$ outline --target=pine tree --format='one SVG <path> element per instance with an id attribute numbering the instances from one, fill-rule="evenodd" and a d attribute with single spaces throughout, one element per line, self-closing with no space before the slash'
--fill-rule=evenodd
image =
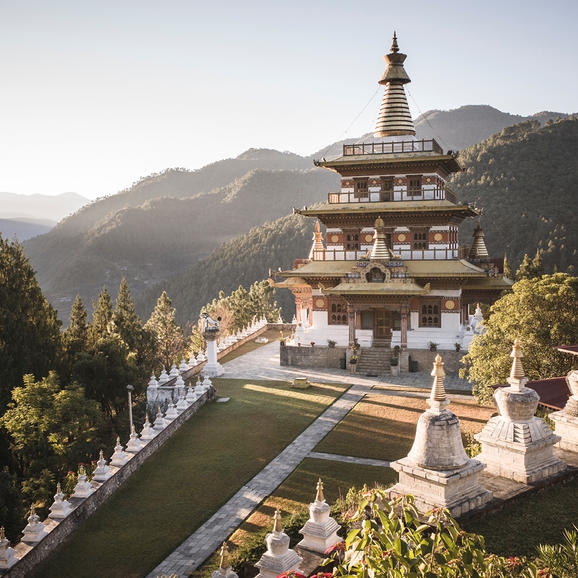
<path id="1" fill-rule="evenodd" d="M 64 334 L 64 342 L 67 353 L 72 360 L 82 350 L 86 347 L 88 335 L 87 312 L 82 301 L 81 297 L 77 295 L 72 307 L 69 319 L 69 325 Z"/>
<path id="2" fill-rule="evenodd" d="M 163 291 L 149 319 L 145 325 L 145 329 L 151 332 L 154 338 L 156 350 L 156 357 L 159 365 L 168 368 L 173 363 L 178 361 L 184 354 L 186 346 L 186 341 L 181 328 L 176 321 L 175 309 L 172 305 L 172 303 L 165 291 Z"/>
<path id="3" fill-rule="evenodd" d="M 127 345 L 131 351 L 137 351 L 141 345 L 143 329 L 141 321 L 136 312 L 127 281 L 124 277 L 121 282 L 114 310 L 112 314 L 112 319 L 115 331 Z"/>
<path id="4" fill-rule="evenodd" d="M 523 279 L 530 279 L 535 277 L 534 272 L 532 261 L 529 257 L 525 252 L 523 260 L 518 269 L 516 273 L 516 281 Z"/>
<path id="5" fill-rule="evenodd" d="M 542 252 L 538 248 L 535 256 L 532 261 L 532 265 L 534 277 L 541 278 L 544 274 L 544 268 L 542 258 Z"/>
<path id="6" fill-rule="evenodd" d="M 504 255 L 503 266 L 503 275 L 507 278 L 513 280 L 513 273 L 512 271 L 506 254 Z"/>
<path id="7" fill-rule="evenodd" d="M 93 344 L 99 340 L 111 334 L 111 325 L 113 308 L 111 298 L 106 287 L 102 288 L 96 307 L 93 302 L 94 309 L 93 316 L 93 321 L 90 332 L 90 342 Z"/>
<path id="8" fill-rule="evenodd" d="M 0 234 L 0 415 L 5 408 L 13 388 L 22 384 L 23 375 L 29 373 L 42 377 L 48 375 L 49 370 L 56 367 L 61 351 L 60 323 L 53 308 L 44 297 L 36 279 L 35 273 L 18 242 L 5 240 Z"/>

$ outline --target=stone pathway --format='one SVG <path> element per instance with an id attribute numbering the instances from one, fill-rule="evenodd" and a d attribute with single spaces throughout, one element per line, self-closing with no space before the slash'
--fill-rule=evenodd
<path id="1" fill-rule="evenodd" d="M 308 457 L 318 459 L 334 461 L 379 467 L 390 467 L 390 462 L 383 460 L 364 458 L 360 458 L 351 456 L 347 456 L 311 451 Z"/>
<path id="2" fill-rule="evenodd" d="M 206 522 L 190 536 L 168 557 L 149 574 L 147 578 L 155 578 L 164 575 L 178 577 L 186 576 L 200 566 L 262 501 L 274 491 L 312 451 L 316 446 L 349 412 L 371 389 L 371 385 L 358 384 L 353 386 L 337 400 L 260 472 L 242 488 Z"/>
<path id="3" fill-rule="evenodd" d="M 432 378 L 428 372 L 404 373 L 398 376 L 367 377 L 362 375 L 352 374 L 347 370 L 324 368 L 311 368 L 283 367 L 279 365 L 279 341 L 274 341 L 266 345 L 223 364 L 225 371 L 224 377 L 244 379 L 290 381 L 299 377 L 308 377 L 311 381 L 341 383 L 348 383 L 369 385 L 384 384 L 391 386 L 410 386 L 431 389 Z M 471 384 L 454 374 L 448 374 L 445 380 L 446 389 L 451 390 L 471 391 Z"/>

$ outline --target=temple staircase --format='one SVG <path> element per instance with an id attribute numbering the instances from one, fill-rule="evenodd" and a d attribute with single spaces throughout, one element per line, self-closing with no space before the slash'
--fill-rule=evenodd
<path id="1" fill-rule="evenodd" d="M 391 348 L 373 347 L 371 348 L 364 348 L 360 349 L 357 371 L 359 374 L 371 376 L 388 375 L 391 373 L 390 364 L 392 353 Z"/>

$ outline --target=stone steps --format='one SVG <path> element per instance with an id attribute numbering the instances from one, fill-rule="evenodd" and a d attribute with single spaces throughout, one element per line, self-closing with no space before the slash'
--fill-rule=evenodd
<path id="1" fill-rule="evenodd" d="M 360 350 L 358 365 L 357 369 L 358 373 L 369 375 L 384 375 L 390 373 L 390 364 L 392 352 L 389 348 L 369 348 Z"/>

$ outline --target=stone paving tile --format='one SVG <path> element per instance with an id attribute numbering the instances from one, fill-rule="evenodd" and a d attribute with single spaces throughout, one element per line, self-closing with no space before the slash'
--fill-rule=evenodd
<path id="1" fill-rule="evenodd" d="M 191 535 L 170 555 L 149 574 L 147 578 L 155 578 L 164 575 L 183 577 L 197 568 L 205 561 L 257 506 L 281 484 L 313 449 L 371 389 L 371 385 L 354 385 L 328 408 L 303 432 L 249 482 L 244 486 L 206 522 Z"/>
<path id="2" fill-rule="evenodd" d="M 390 467 L 390 463 L 389 461 L 374 459 L 349 456 L 319 452 L 309 452 L 309 458 L 321 459 L 331 461 L 337 461 L 341 462 L 380 467 Z"/>

